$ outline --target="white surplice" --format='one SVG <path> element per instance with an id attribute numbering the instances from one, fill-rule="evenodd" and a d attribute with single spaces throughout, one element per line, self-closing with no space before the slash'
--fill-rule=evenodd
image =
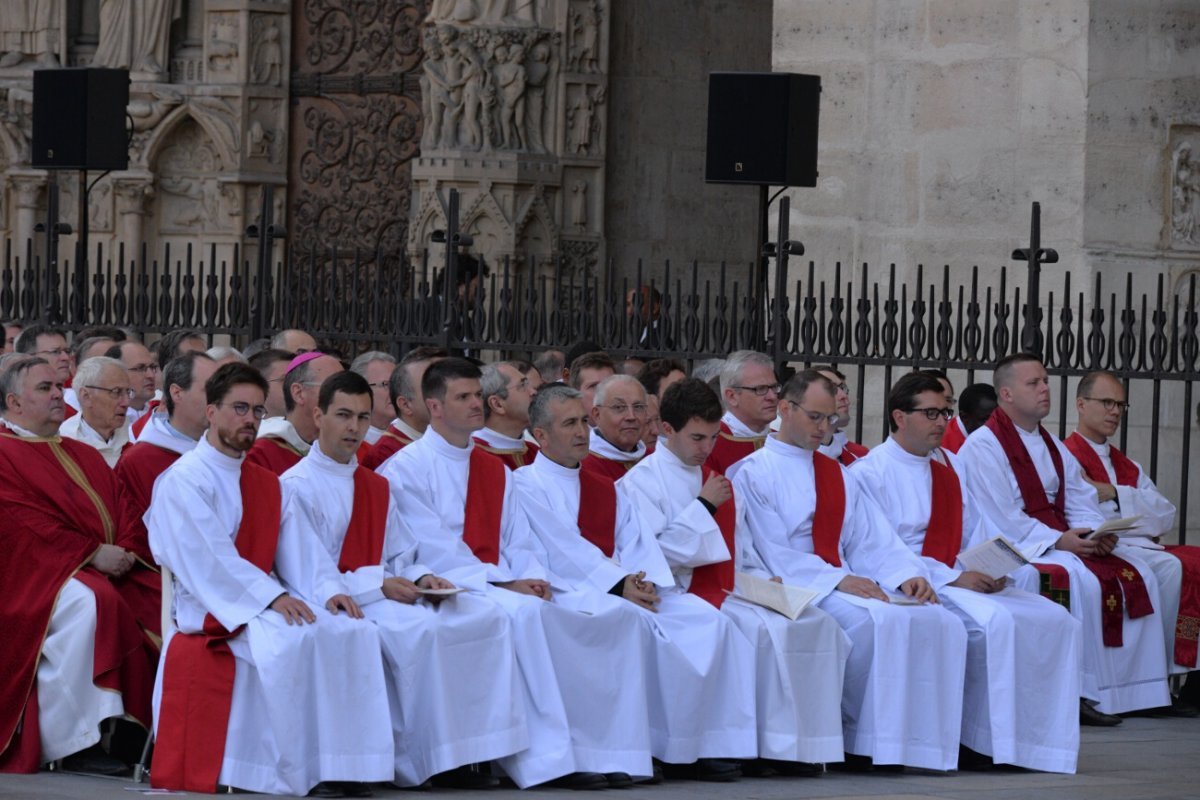
<path id="1" fill-rule="evenodd" d="M 509 613 L 529 728 L 530 748 L 498 762 L 521 788 L 577 771 L 649 775 L 651 770 L 647 680 L 648 644 L 637 614 L 615 598 L 558 590 L 551 602 L 491 585 L 521 579 L 554 580 L 544 565 L 545 555 L 517 503 L 506 468 L 499 564 L 481 562 L 462 539 L 472 444 L 457 448 L 430 427 L 420 439 L 398 451 L 376 470 L 388 480 L 399 512 L 418 539 L 422 563 L 455 584 L 482 591 Z"/>
<path id="2" fill-rule="evenodd" d="M 1022 496 L 1009 460 L 994 433 L 985 426 L 974 431 L 958 453 L 958 461 L 965 466 L 967 486 L 978 509 L 996 531 L 1001 531 L 1031 562 L 1061 564 L 1070 575 L 1070 612 L 1082 623 L 1082 697 L 1098 701 L 1099 711 L 1113 714 L 1166 705 L 1170 702 L 1166 679 L 1165 649 L 1157 582 L 1149 566 L 1124 548 L 1121 555 L 1142 574 L 1155 614 L 1135 619 L 1123 618 L 1123 647 L 1103 646 L 1100 582 L 1076 555 L 1054 548 L 1062 533 L 1025 514 Z M 1062 457 L 1067 491 L 1064 508 L 1071 527 L 1094 528 L 1103 522 L 1094 489 L 1082 479 L 1079 464 L 1062 443 L 1053 440 Z M 1015 427 L 1035 466 L 1051 503 L 1060 489 L 1050 452 L 1038 431 L 1028 431 Z"/>
<path id="3" fill-rule="evenodd" d="M 1139 474 L 1135 487 L 1118 485 L 1108 442 L 1098 444 L 1080 434 L 1097 455 L 1117 493 L 1117 499 L 1099 503 L 1100 511 L 1109 519 L 1142 516 L 1137 527 L 1151 537 L 1169 536 L 1175 527 L 1176 508 L 1159 490 L 1140 465 L 1134 462 Z M 1180 665 L 1175 662 L 1175 638 L 1184 571 L 1177 557 L 1167 552 L 1140 546 L 1143 540 L 1135 537 L 1124 537 L 1115 552 L 1123 558 L 1130 554 L 1146 563 L 1153 571 L 1157 581 L 1162 608 L 1157 607 L 1163 628 L 1167 662 L 1171 674 L 1183 674 L 1195 668 L 1198 664 Z"/>
<path id="4" fill-rule="evenodd" d="M 960 571 L 932 558 L 922 556 L 944 605 L 961 619 L 969 635 L 962 726 L 962 744 L 992 757 L 995 762 L 1046 771 L 1074 773 L 1078 756 L 1081 626 L 1063 606 L 1012 586 L 990 595 L 947 585 L 960 577 Z M 931 456 L 916 456 L 904 450 L 892 437 L 854 464 L 854 479 L 887 514 L 899 537 L 915 555 L 921 553 L 931 516 L 932 500 Z M 963 548 L 996 535 L 975 509 L 964 479 L 962 489 Z M 962 478 L 962 465 L 949 455 L 950 464 Z"/>
<path id="5" fill-rule="evenodd" d="M 275 437 L 282 440 L 302 454 L 306 454 L 311 446 L 311 442 L 306 442 L 299 434 L 291 421 L 284 417 L 270 417 L 263 420 L 258 431 L 257 438 Z"/>
<path id="6" fill-rule="evenodd" d="M 520 438 L 513 438 L 488 427 L 484 427 L 475 433 L 474 437 L 484 441 L 489 447 L 500 450 L 522 450 L 525 448 L 527 441 L 524 437 Z"/>
<path id="7" fill-rule="evenodd" d="M 606 595 L 628 576 L 644 570 L 647 580 L 659 586 L 661 601 L 655 613 L 627 601 L 620 601 L 639 615 L 652 643 L 655 679 L 651 694 L 653 755 L 666 763 L 690 763 L 699 758 L 752 758 L 756 753 L 753 652 L 749 643 L 729 620 L 704 600 L 679 590 L 652 535 L 645 536 L 634 514 L 634 504 L 620 495 L 616 501 L 614 550 L 612 560 L 582 535 L 577 523 L 581 510 L 580 469 L 563 467 L 544 454 L 514 473 L 514 484 L 530 526 L 548 553 L 548 568 L 558 578 L 576 589 Z"/>
<path id="8" fill-rule="evenodd" d="M 598 428 L 590 429 L 589 452 L 597 455 L 608 460 L 623 462 L 636 462 L 645 457 L 647 449 L 645 442 L 641 440 L 638 441 L 633 451 L 624 451 L 619 449 L 601 435 Z"/>
<path id="9" fill-rule="evenodd" d="M 307 455 L 281 477 L 284 507 L 276 566 L 285 586 L 314 605 L 323 606 L 334 594 L 347 593 L 361 605 L 364 615 L 378 626 L 387 667 L 388 690 L 396 754 L 396 782 L 403 786 L 418 786 L 431 776 L 460 766 L 504 757 L 525 749 L 528 743 L 524 708 L 520 701 L 516 663 L 508 617 L 502 609 L 478 593 L 462 593 L 438 603 L 405 604 L 386 599 L 382 592 L 383 578 L 397 576 L 415 581 L 432 571 L 417 561 L 417 542 L 390 497 L 382 561 L 341 575 L 338 563 L 353 508 L 356 459 L 344 465 L 326 456 L 315 441 Z M 308 543 L 313 537 L 321 542 L 321 552 L 314 554 Z"/>
<path id="10" fill-rule="evenodd" d="M 384 433 L 385 429 L 376 427 L 371 424 L 363 440 L 369 445 L 375 445 Z"/>
<path id="11" fill-rule="evenodd" d="M 90 425 L 84 419 L 83 413 L 79 413 L 64 421 L 59 428 L 58 435 L 79 441 L 96 449 L 102 456 L 110 469 L 115 467 L 123 449 L 130 443 L 130 426 L 126 424 L 116 428 L 110 438 L 106 440 Z"/>
<path id="12" fill-rule="evenodd" d="M 182 455 L 194 449 L 198 442 L 179 431 L 171 425 L 168 416 L 164 414 L 156 414 L 151 418 L 143 429 L 138 442 L 152 444 L 159 447 Z"/>
<path id="13" fill-rule="evenodd" d="M 840 710 L 845 666 L 851 643 L 834 618 L 811 605 L 795 621 L 756 605 L 730 597 L 720 607 L 755 648 L 755 699 L 758 751 L 761 758 L 816 763 L 841 761 L 844 751 Z M 641 530 L 656 540 L 671 569 L 672 593 L 687 592 L 695 567 L 727 560 L 730 556 L 715 518 L 698 499 L 702 483 L 702 468 L 685 464 L 662 443 L 618 482 L 618 489 L 634 503 Z M 752 546 L 743 508 L 735 498 L 736 515 L 734 569 L 767 579 L 772 577 Z M 634 567 L 639 562 L 624 559 Z"/>
<path id="14" fill-rule="evenodd" d="M 378 631 L 374 625 L 311 605 L 316 623 L 290 626 L 282 615 L 267 607 L 285 591 L 278 581 L 238 555 L 235 542 L 242 515 L 240 475 L 244 459 L 225 456 L 203 439 L 157 478 L 145 520 L 154 558 L 173 573 L 175 629 L 185 633 L 200 632 L 209 612 L 229 631 L 245 625 L 243 632 L 227 641 L 236 661 L 231 710 L 219 783 L 263 793 L 304 795 L 320 781 L 384 781 L 392 778 L 394 760 L 390 720 L 384 698 L 387 692 Z M 156 721 L 167 654 L 170 642 L 165 647 L 155 694 Z M 319 554 L 321 544 L 315 537 L 309 545 L 311 558 Z"/>
<path id="15" fill-rule="evenodd" d="M 840 567 L 831 565 L 815 554 L 811 527 L 817 500 L 812 452 L 769 437 L 763 448 L 742 460 L 732 481 L 757 550 L 771 574 L 782 576 L 783 581 L 817 591 L 819 607 L 836 618 L 853 643 L 846 668 L 842 704 L 845 751 L 871 757 L 874 762 L 952 771 L 957 765 L 962 708 L 967 635 L 959 619 L 940 605 L 900 605 L 854 596 L 837 590 L 838 582 L 850 575 L 868 578 L 892 593 L 907 579 L 930 576 L 924 564 L 900 541 L 875 503 L 856 486 L 852 473 L 839 466 L 845 487 L 846 506 L 839 544 Z"/>

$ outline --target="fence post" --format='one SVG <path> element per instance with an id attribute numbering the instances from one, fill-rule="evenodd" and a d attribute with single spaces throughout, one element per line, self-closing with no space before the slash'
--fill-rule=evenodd
<path id="1" fill-rule="evenodd" d="M 262 188 L 262 201 L 258 224 L 248 225 L 245 235 L 258 241 L 256 272 L 253 301 L 250 311 L 250 340 L 254 341 L 262 338 L 265 329 L 266 307 L 266 285 L 267 275 L 271 267 L 274 240 L 286 236 L 284 227 L 275 225 L 273 219 L 273 211 L 274 185 L 264 184 Z"/>
<path id="2" fill-rule="evenodd" d="M 776 242 L 766 244 L 763 249 L 764 263 L 772 257 L 776 259 L 776 268 L 774 296 L 766 307 L 770 310 L 770 331 L 767 347 L 778 372 L 787 358 L 787 345 L 785 333 L 786 317 L 784 302 L 787 293 L 788 279 L 788 256 L 793 255 L 803 255 L 805 251 L 803 243 L 787 238 L 790 228 L 790 198 L 785 195 L 780 201 Z"/>
<path id="3" fill-rule="evenodd" d="M 1057 250 L 1041 248 L 1040 233 L 1040 203 L 1036 201 L 1032 203 L 1029 248 L 1013 250 L 1012 259 L 1026 261 L 1028 273 L 1024 320 L 1020 340 L 1021 351 L 1033 354 L 1044 361 L 1043 340 L 1040 328 L 1041 310 L 1039 303 L 1039 289 L 1041 264 L 1058 263 Z"/>

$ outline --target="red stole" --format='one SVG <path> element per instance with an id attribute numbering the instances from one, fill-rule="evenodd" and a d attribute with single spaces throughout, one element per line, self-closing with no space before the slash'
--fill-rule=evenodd
<path id="1" fill-rule="evenodd" d="M 956 416 L 949 421 L 943 436 L 941 447 L 956 455 L 966 440 L 966 437 L 960 417 Z"/>
<path id="2" fill-rule="evenodd" d="M 1062 458 L 1052 437 L 1039 425 L 1039 432 L 1050 454 L 1059 482 L 1059 488 L 1054 504 L 1050 503 L 1039 475 L 1010 417 L 1001 409 L 997 407 L 986 424 L 996 437 L 1010 462 L 1020 490 L 1025 513 L 1053 529 L 1064 532 L 1070 528 L 1065 513 L 1065 473 Z M 1102 588 L 1101 613 L 1104 646 L 1116 647 L 1123 645 L 1123 611 L 1127 604 L 1130 618 L 1138 618 L 1154 612 L 1144 582 L 1134 567 L 1114 554 L 1103 557 L 1083 557 L 1079 560 L 1097 576 Z M 1035 564 L 1039 572 L 1048 573 L 1041 565 Z"/>
<path id="3" fill-rule="evenodd" d="M 812 524 L 814 552 L 832 566 L 840 567 L 839 543 L 846 510 L 846 499 L 844 479 L 838 462 L 818 452 L 813 452 L 813 459 L 816 501 Z"/>
<path id="4" fill-rule="evenodd" d="M 735 435 L 726 423 L 722 420 L 718 438 L 705 466 L 723 475 L 730 466 L 759 449 L 764 445 L 766 437 L 747 437 Z"/>
<path id="5" fill-rule="evenodd" d="M 257 439 L 246 457 L 247 462 L 269 471 L 278 477 L 300 461 L 303 455 L 291 445 L 282 439 L 272 436 L 268 436 Z"/>
<path id="6" fill-rule="evenodd" d="M 151 771 L 152 785 L 157 788 L 211 793 L 215 792 L 222 764 L 231 708 L 236 661 L 226 641 L 241 634 L 243 627 L 228 632 L 210 613 L 204 621 L 204 633 L 176 633 L 171 640 L 164 665 L 158 730 Z M 267 574 L 272 569 L 278 539 L 281 511 L 281 495 L 278 479 L 268 471 L 244 461 L 240 479 L 243 513 L 235 541 L 238 554 Z"/>
<path id="7" fill-rule="evenodd" d="M 389 499 L 389 485 L 387 480 L 360 464 L 353 475 L 353 503 L 351 515 L 342 545 L 338 566 L 340 572 L 349 572 L 367 566 L 382 564 Z"/>
<path id="8" fill-rule="evenodd" d="M 519 449 L 512 449 L 494 448 L 485 440 L 475 436 L 474 441 L 476 446 L 500 459 L 509 470 L 514 470 L 531 463 L 540 451 L 537 445 L 529 442 L 523 442 L 523 447 Z"/>
<path id="9" fill-rule="evenodd" d="M 1085 438 L 1076 431 L 1063 442 L 1069 451 L 1076 457 L 1088 478 L 1097 483 L 1109 484 L 1111 480 L 1099 456 Z M 1109 453 L 1117 478 L 1117 485 L 1136 488 L 1140 471 L 1136 464 L 1115 447 L 1109 446 Z"/>
<path id="10" fill-rule="evenodd" d="M 507 469 L 499 459 L 474 446 L 471 451 L 470 457 L 462 538 L 479 560 L 494 565 L 499 564 L 501 525 L 504 492 Z"/>
<path id="11" fill-rule="evenodd" d="M 856 461 L 864 457 L 868 454 L 869 450 L 865 446 L 848 440 L 839 456 L 838 460 L 841 464 L 848 467 Z"/>
<path id="12" fill-rule="evenodd" d="M 581 471 L 604 477 L 614 482 L 619 480 L 638 463 L 638 459 L 626 461 L 610 459 L 590 451 L 581 464 Z"/>
<path id="13" fill-rule="evenodd" d="M 693 570 L 688 592 L 696 595 L 720 609 L 728 593 L 734 589 L 736 553 L 735 545 L 736 513 L 735 497 L 731 498 L 718 506 L 713 516 L 719 528 L 730 555 L 728 560 L 698 567 Z M 701 479 L 702 485 L 708 480 L 713 471 L 704 465 Z"/>
<path id="14" fill-rule="evenodd" d="M 369 469 L 375 470 L 391 456 L 414 441 L 394 426 L 388 428 L 374 445 L 370 449 L 367 454 L 359 459 L 360 463 Z"/>
<path id="15" fill-rule="evenodd" d="M 93 680 L 98 687 L 121 692 L 126 713 L 147 725 L 150 720 L 150 695 L 154 678 L 141 633 L 131 610 L 112 583 L 98 572 L 84 566 L 101 544 L 114 542 L 119 504 L 115 479 L 97 450 L 73 440 L 21 438 L 0 427 L 0 503 L 6 518 L 0 532 L 6 556 L 0 560 L 0 580 L 11 606 L 22 611 L 5 615 L 3 646 L 0 650 L 0 772 L 36 772 L 41 759 L 37 711 L 36 668 L 58 595 L 68 580 L 74 576 L 94 591 L 97 609 Z"/>
<path id="16" fill-rule="evenodd" d="M 583 537 L 601 550 L 605 556 L 611 558 L 615 550 L 615 534 L 617 503 L 617 495 L 614 482 L 602 475 L 580 469 L 580 498 L 577 524 Z"/>
<path id="17" fill-rule="evenodd" d="M 158 400 L 151 400 L 146 413 L 135 421 L 131 427 L 132 438 L 136 439 L 141 433 L 149 422 L 157 408 L 163 404 Z"/>
<path id="18" fill-rule="evenodd" d="M 939 561 L 950 567 L 954 567 L 962 544 L 963 522 L 963 502 L 960 480 L 951 466 L 931 459 L 930 463 L 932 482 L 931 513 L 922 548 L 922 555 Z"/>

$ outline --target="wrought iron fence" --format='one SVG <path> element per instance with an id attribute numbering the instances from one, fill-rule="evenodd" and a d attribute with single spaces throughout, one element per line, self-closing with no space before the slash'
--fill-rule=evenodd
<path id="1" fill-rule="evenodd" d="M 743 348 L 763 349 L 782 365 L 835 364 L 850 375 L 857 401 L 852 434 L 875 439 L 864 427 L 865 415 L 883 416 L 878 392 L 869 398 L 867 384 L 916 368 L 938 367 L 973 380 L 1004 355 L 1033 346 L 1041 351 L 1050 374 L 1058 379 L 1057 433 L 1068 433 L 1069 379 L 1095 369 L 1110 370 L 1132 387 L 1151 390 L 1148 474 L 1157 481 L 1163 447 L 1183 457 L 1170 467 L 1182 538 L 1187 525 L 1193 386 L 1200 378 L 1200 323 L 1195 276 L 1176 294 L 1160 274 L 1152 294 L 1135 293 L 1132 275 L 1115 288 L 1098 277 L 1088 287 L 1073 287 L 1068 273 L 1062 294 L 1047 292 L 1030 305 L 1022 297 L 1023 268 L 982 276 L 976 267 L 963 282 L 951 268 L 917 270 L 913 281 L 899 281 L 895 265 L 878 272 L 865 264 L 851 269 L 808 261 L 797 277 L 789 276 L 786 254 L 777 260 L 773 285 L 763 297 L 757 265 L 722 265 L 706 274 L 694 264 L 681 268 L 668 262 L 650 278 L 641 265 L 626 273 L 611 265 L 594 275 L 554 265 L 499 263 L 478 279 L 458 282 L 423 259 L 386 270 L 381 254 L 286 250 L 271 260 L 238 245 L 169 248 L 153 255 L 145 245 L 108 252 L 100 245 L 89 263 L 68 259 L 49 268 L 30 242 L 19 251 L 9 242 L 0 269 L 0 317 L 51 321 L 73 330 L 104 322 L 152 335 L 187 326 L 244 347 L 252 338 L 290 327 L 301 327 L 346 356 L 372 348 L 399 354 L 419 344 L 436 344 L 486 357 L 529 356 L 588 338 L 615 356 L 673 357 L 692 362 Z M 1166 388 L 1172 401 L 1182 393 L 1184 423 L 1167 428 L 1162 425 Z M 1129 428 L 1122 427 L 1121 446 L 1128 447 Z"/>

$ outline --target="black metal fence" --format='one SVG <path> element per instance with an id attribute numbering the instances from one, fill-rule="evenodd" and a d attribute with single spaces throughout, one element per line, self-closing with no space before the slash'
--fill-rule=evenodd
<path id="1" fill-rule="evenodd" d="M 1153 479 L 1166 478 L 1166 490 L 1178 504 L 1181 541 L 1187 524 L 1194 385 L 1200 378 L 1200 320 L 1195 276 L 1176 294 L 1160 274 L 1153 293 L 1135 293 L 1132 274 L 1118 287 L 1107 286 L 1098 275 L 1088 287 L 1073 286 L 1069 273 L 1062 293 L 1047 292 L 1028 305 L 1019 284 L 1027 268 L 1001 268 L 984 282 L 977 267 L 962 281 L 957 270 L 917 268 L 914 281 L 899 281 L 895 266 L 882 270 L 807 262 L 795 276 L 789 274 L 786 245 L 779 248 L 773 285 L 764 293 L 760 265 L 724 265 L 712 270 L 666 264 L 647 278 L 641 264 L 625 272 L 611 265 L 596 274 L 583 274 L 556 262 L 550 270 L 535 264 L 496 263 L 484 277 L 456 280 L 422 260 L 385 270 L 381 254 L 285 251 L 270 259 L 237 245 L 167 248 L 152 254 L 146 246 L 108 251 L 100 245 L 88 264 L 66 260 L 49 268 L 30 242 L 19 252 L 7 244 L 0 273 L 0 318 L 53 321 L 73 330 L 100 323 L 127 327 L 151 336 L 182 327 L 202 329 L 210 338 L 225 336 L 237 347 L 286 327 L 300 327 L 347 356 L 372 348 L 399 354 L 419 344 L 436 344 L 486 357 L 535 354 L 588 338 L 615 356 L 670 356 L 692 362 L 744 348 L 763 349 L 783 364 L 835 363 L 848 375 L 857 399 L 852 435 L 878 442 L 873 431 L 864 430 L 864 416 L 882 417 L 881 387 L 912 368 L 947 369 L 962 387 L 1006 354 L 1035 347 L 1057 381 L 1057 433 L 1068 433 L 1069 379 L 1095 369 L 1112 370 L 1132 390 L 1152 398 L 1139 420 L 1149 425 L 1149 444 L 1135 431 L 1133 446 Z M 1171 424 L 1163 426 L 1163 415 L 1179 402 Z M 1162 477 L 1158 468 L 1165 452 L 1171 466 Z M 1120 446 L 1130 446 L 1128 427 L 1122 427 Z"/>

